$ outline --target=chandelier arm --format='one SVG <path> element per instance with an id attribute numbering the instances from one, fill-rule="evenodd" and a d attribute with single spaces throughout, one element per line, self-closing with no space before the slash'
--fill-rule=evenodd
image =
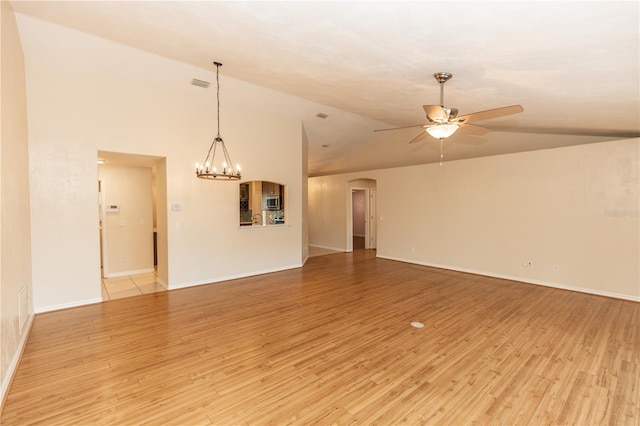
<path id="1" fill-rule="evenodd" d="M 208 152 L 203 163 L 202 164 L 203 167 L 205 167 L 210 157 L 212 149 L 214 148 L 215 142 L 212 142 L 212 143 L 209 148 Z"/>
<path id="2" fill-rule="evenodd" d="M 231 160 L 225 145 L 223 141 L 222 143 L 223 153 L 225 160 L 229 167 L 229 172 L 231 173 L 233 169 L 233 164 Z"/>
<path id="3" fill-rule="evenodd" d="M 215 158 L 218 142 L 218 140 L 217 136 L 215 140 L 214 138 L 213 149 L 213 151 L 212 162 Z"/>

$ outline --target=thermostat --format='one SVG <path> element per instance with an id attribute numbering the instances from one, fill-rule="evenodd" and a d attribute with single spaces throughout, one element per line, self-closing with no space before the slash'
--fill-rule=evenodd
<path id="1" fill-rule="evenodd" d="M 111 205 L 107 205 L 106 212 L 109 213 L 118 213 L 119 211 L 119 206 L 116 204 L 109 204 Z"/>

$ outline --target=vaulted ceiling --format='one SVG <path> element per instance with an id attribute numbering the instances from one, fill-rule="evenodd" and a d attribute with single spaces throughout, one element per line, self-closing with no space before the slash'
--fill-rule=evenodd
<path id="1" fill-rule="evenodd" d="M 309 173 L 316 175 L 440 161 L 439 142 L 431 137 L 409 146 L 408 142 L 422 130 L 418 128 L 374 133 L 373 129 L 426 123 L 422 104 L 439 104 L 440 89 L 432 74 L 445 70 L 454 76 L 445 86 L 445 105 L 458 108 L 462 114 L 514 104 L 523 105 L 524 113 L 478 123 L 493 130 L 480 138 L 459 132 L 445 142 L 445 161 L 640 136 L 640 60 L 639 3 L 635 1 L 516 1 L 512 2 L 464 1 L 245 2 L 239 1 L 11 1 L 15 12 L 47 20 L 209 70 L 213 59 L 224 63 L 223 74 L 302 98 L 295 107 L 309 136 Z M 316 117 L 317 112 L 327 114 L 326 118 Z"/>

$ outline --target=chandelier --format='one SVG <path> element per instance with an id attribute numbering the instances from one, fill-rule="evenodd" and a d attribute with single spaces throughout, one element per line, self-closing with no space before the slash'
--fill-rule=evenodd
<path id="1" fill-rule="evenodd" d="M 213 62 L 216 66 L 217 102 L 217 124 L 218 130 L 217 135 L 212 142 L 210 146 L 203 164 L 196 163 L 196 176 L 201 179 L 216 180 L 237 180 L 241 179 L 241 173 L 240 166 L 237 164 L 235 170 L 229 155 L 224 142 L 220 133 L 220 96 L 219 69 L 222 64 L 218 62 Z M 220 170 L 216 165 L 216 155 L 220 150 L 223 153 L 217 157 L 223 157 Z"/>

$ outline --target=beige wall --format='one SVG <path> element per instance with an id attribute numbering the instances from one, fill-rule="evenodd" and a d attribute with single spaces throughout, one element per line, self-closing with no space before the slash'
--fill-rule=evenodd
<path id="1" fill-rule="evenodd" d="M 375 177 L 379 171 L 368 171 L 355 173 L 313 178 L 309 178 L 308 185 L 309 194 L 308 203 L 309 245 L 341 251 L 350 251 L 352 247 L 351 236 L 353 232 L 352 225 L 351 194 L 352 188 L 376 188 Z"/>
<path id="2" fill-rule="evenodd" d="M 12 374 L 15 368 L 21 348 L 24 344 L 30 322 L 33 317 L 31 263 L 28 146 L 24 61 L 21 42 L 16 25 L 15 16 L 9 2 L 4 1 L 0 3 L 0 42 L 1 46 L 0 69 L 0 149 L 0 319 L 0 376 L 2 385 L 1 389 L 0 400 L 4 398 Z"/>
<path id="3" fill-rule="evenodd" d="M 313 178 L 309 178 L 309 221 L 311 226 L 310 243 L 346 250 L 346 210 L 345 193 L 348 181 L 358 178 L 377 179 L 378 205 L 378 256 L 405 261 L 497 276 L 640 301 L 639 194 L 638 163 L 640 140 L 634 139 L 499 156 L 409 167 Z M 529 260 L 533 266 L 522 267 Z"/>
<path id="4" fill-rule="evenodd" d="M 103 211 L 102 220 L 105 245 L 103 264 L 105 278 L 154 271 L 153 255 L 152 171 L 150 167 L 140 167 L 118 166 L 104 164 L 99 166 L 99 177 L 101 181 L 104 194 L 104 205 L 118 205 L 118 212 L 110 213 Z"/>
<path id="5" fill-rule="evenodd" d="M 215 82 L 214 67 L 197 68 L 28 17 L 17 15 L 25 52 L 29 125 L 29 139 L 32 181 L 32 204 L 33 286 L 36 312 L 100 301 L 99 242 L 96 221 L 97 151 L 105 151 L 166 157 L 166 182 L 166 200 L 158 199 L 158 228 L 166 227 L 166 237 L 159 235 L 159 256 L 166 256 L 167 266 L 158 272 L 171 289 L 295 267 L 301 265 L 302 227 L 302 147 L 299 120 L 268 111 L 273 94 L 225 76 L 221 68 L 221 131 L 233 160 L 242 166 L 244 181 L 265 180 L 288 185 L 288 226 L 265 229 L 240 229 L 238 222 L 238 182 L 214 182 L 195 179 L 194 164 L 202 161 L 216 130 L 216 87 L 205 89 L 190 85 L 192 78 Z M 181 205 L 181 211 L 171 211 L 173 202 Z"/>

